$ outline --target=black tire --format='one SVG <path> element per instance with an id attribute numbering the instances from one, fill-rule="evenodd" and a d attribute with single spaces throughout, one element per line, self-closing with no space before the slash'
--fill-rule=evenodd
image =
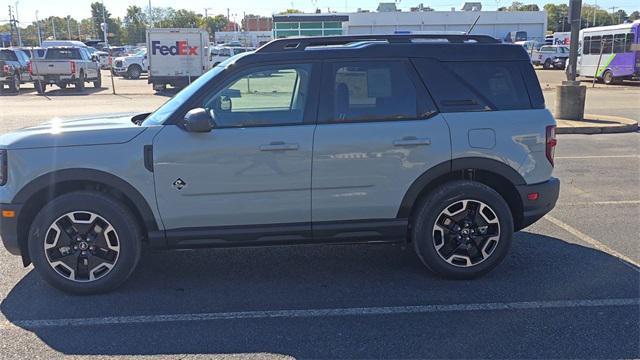
<path id="1" fill-rule="evenodd" d="M 115 289 L 126 281 L 134 271 L 140 257 L 142 233 L 135 217 L 127 207 L 111 197 L 102 193 L 90 191 L 79 191 L 59 196 L 43 207 L 32 223 L 29 231 L 28 242 L 29 252 L 35 268 L 42 277 L 51 285 L 65 292 L 84 295 L 102 293 Z M 93 280 L 77 281 L 64 276 L 49 263 L 45 242 L 50 227 L 66 214 L 77 211 L 94 213 L 106 220 L 113 228 L 117 234 L 118 254 L 111 268 L 104 275 Z M 78 274 L 81 269 L 77 268 Z"/>
<path id="2" fill-rule="evenodd" d="M 552 63 L 550 59 L 547 59 L 543 64 L 543 69 L 547 70 L 551 68 L 552 67 Z"/>
<path id="3" fill-rule="evenodd" d="M 136 64 L 132 64 L 127 70 L 126 77 L 130 79 L 136 80 L 140 78 L 142 71 L 141 67 Z"/>
<path id="4" fill-rule="evenodd" d="M 19 75 L 15 74 L 14 75 L 10 83 L 9 84 L 9 91 L 13 93 L 19 93 L 20 87 L 20 79 Z"/>
<path id="5" fill-rule="evenodd" d="M 58 82 L 57 84 L 56 82 L 56 86 L 57 86 L 61 89 L 66 89 L 66 88 L 68 84 L 65 82 Z"/>
<path id="6" fill-rule="evenodd" d="M 604 84 L 609 85 L 615 84 L 617 83 L 617 79 L 614 78 L 613 74 L 610 70 L 607 70 L 603 73 L 602 78 L 602 82 L 603 80 Z"/>
<path id="7" fill-rule="evenodd" d="M 76 80 L 75 82 L 75 86 L 76 90 L 80 91 L 80 92 L 84 91 L 85 85 L 85 76 L 83 72 L 81 71 L 79 76 Z"/>
<path id="8" fill-rule="evenodd" d="M 421 202 L 415 214 L 412 224 L 412 239 L 416 253 L 425 266 L 437 275 L 447 278 L 456 279 L 469 279 L 481 276 L 492 270 L 504 259 L 511 245 L 514 229 L 513 218 L 509 207 L 505 200 L 493 189 L 479 182 L 463 180 L 457 180 L 441 185 L 425 197 Z M 466 267 L 457 266 L 446 261 L 436 248 L 437 246 L 434 240 L 434 230 L 442 212 L 465 199 L 484 203 L 490 208 L 497 218 L 499 226 L 498 240 L 491 250 L 489 255 L 477 263 Z"/>
<path id="9" fill-rule="evenodd" d="M 95 81 L 93 82 L 94 88 L 99 89 L 102 87 L 102 81 L 101 74 L 100 70 L 98 70 L 97 77 Z"/>
<path id="10" fill-rule="evenodd" d="M 44 94 L 46 90 L 46 86 L 43 82 L 39 81 L 35 81 L 37 82 L 34 82 L 34 86 L 38 94 Z"/>

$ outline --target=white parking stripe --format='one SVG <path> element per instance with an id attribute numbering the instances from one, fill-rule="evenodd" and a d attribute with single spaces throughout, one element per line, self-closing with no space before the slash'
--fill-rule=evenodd
<path id="1" fill-rule="evenodd" d="M 584 242 L 603 252 L 607 253 L 622 260 L 627 265 L 636 271 L 640 272 L 640 264 L 637 262 L 611 248 L 599 241 L 583 233 L 577 229 L 569 225 L 554 217 L 547 214 L 544 218 L 559 227 L 573 235 Z"/>
<path id="2" fill-rule="evenodd" d="M 640 298 L 620 298 L 618 299 L 572 300 L 490 303 L 454 304 L 409 306 L 321 309 L 256 311 L 234 312 L 208 313 L 129 316 L 124 316 L 93 318 L 76 318 L 41 320 L 19 320 L 3 324 L 5 328 L 16 326 L 28 329 L 34 329 L 52 327 L 78 326 L 116 325 L 180 322 L 249 319 L 298 318 L 331 317 L 377 315 L 389 315 L 419 313 L 461 312 L 527 310 L 561 308 L 600 307 L 640 306 Z"/>
<path id="3" fill-rule="evenodd" d="M 617 201 L 603 201 L 583 202 L 563 203 L 561 202 L 557 205 L 577 206 L 600 205 L 633 205 L 640 204 L 640 200 L 621 200 Z"/>
<path id="4" fill-rule="evenodd" d="M 628 155 L 605 155 L 583 156 L 555 156 L 554 159 L 593 159 L 620 158 L 640 158 L 640 155 L 635 154 L 632 154 Z"/>

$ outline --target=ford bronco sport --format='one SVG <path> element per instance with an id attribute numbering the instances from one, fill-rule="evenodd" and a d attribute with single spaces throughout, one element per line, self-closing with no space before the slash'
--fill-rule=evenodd
<path id="1" fill-rule="evenodd" d="M 424 264 L 435 273 L 448 278 L 465 279 L 483 275 L 498 265 L 508 252 L 514 232 L 534 223 L 556 205 L 560 181 L 552 177 L 556 122 L 545 106 L 538 81 L 522 46 L 505 44 L 485 35 L 369 35 L 274 40 L 254 52 L 242 53 L 216 66 L 151 114 L 86 120 L 56 121 L 0 136 L 0 229 L 5 248 L 33 266 L 51 285 L 69 292 L 86 294 L 113 290 L 132 275 L 144 245 L 157 248 L 186 248 L 329 243 L 410 242 Z"/>

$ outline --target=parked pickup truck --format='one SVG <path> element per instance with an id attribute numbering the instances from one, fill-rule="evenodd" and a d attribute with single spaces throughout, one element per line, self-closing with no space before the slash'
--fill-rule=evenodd
<path id="1" fill-rule="evenodd" d="M 74 84 L 75 88 L 81 91 L 84 90 L 85 82 L 92 82 L 95 88 L 101 88 L 101 77 L 99 60 L 97 56 L 91 56 L 85 48 L 77 47 L 53 47 L 48 48 L 43 59 L 33 59 L 31 69 L 35 87 L 38 93 L 44 93 L 47 85 L 54 84 L 61 88 L 65 88 L 70 84 Z"/>
<path id="2" fill-rule="evenodd" d="M 554 61 L 557 59 L 568 59 L 569 55 L 569 47 L 562 45 L 546 45 L 541 47 L 538 51 L 534 51 L 532 57 L 531 56 L 533 65 L 542 65 L 544 69 L 564 69 L 557 66 L 564 66 L 564 61 L 560 62 Z"/>
<path id="3" fill-rule="evenodd" d="M 20 84 L 26 82 L 31 81 L 31 77 L 28 70 L 30 61 L 26 54 L 22 51 L 14 48 L 0 48 L 0 91 L 3 91 L 6 84 L 11 92 L 19 92 Z"/>
<path id="4" fill-rule="evenodd" d="M 112 69 L 113 74 L 124 77 L 130 79 L 139 79 L 142 73 L 147 73 L 148 69 L 147 58 L 147 49 L 142 49 L 135 54 L 128 56 L 115 58 Z"/>

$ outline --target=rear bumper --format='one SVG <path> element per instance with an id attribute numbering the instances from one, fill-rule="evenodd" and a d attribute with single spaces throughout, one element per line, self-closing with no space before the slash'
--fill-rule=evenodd
<path id="1" fill-rule="evenodd" d="M 12 204 L 0 204 L 0 237 L 5 248 L 12 254 L 17 255 L 21 255 L 20 243 L 18 237 L 18 226 L 17 221 L 22 205 Z M 2 216 L 4 211 L 12 211 L 16 214 L 10 218 Z"/>
<path id="2" fill-rule="evenodd" d="M 559 196 L 560 184 L 559 179 L 553 177 L 546 182 L 530 185 L 524 185 L 516 186 L 521 198 L 523 206 L 523 210 L 522 219 L 517 230 L 522 229 L 536 222 L 555 207 L 555 205 Z M 538 193 L 538 199 L 529 201 L 528 194 Z"/>

